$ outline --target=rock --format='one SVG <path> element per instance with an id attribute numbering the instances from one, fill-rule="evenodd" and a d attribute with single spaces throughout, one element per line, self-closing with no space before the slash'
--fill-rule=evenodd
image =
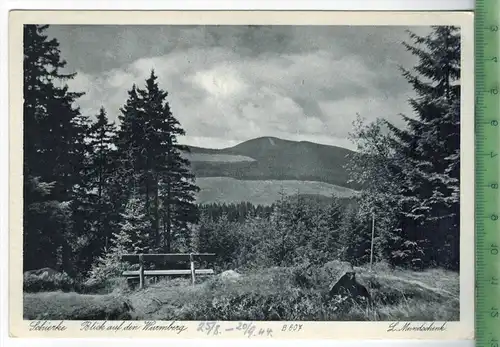
<path id="1" fill-rule="evenodd" d="M 51 268 L 45 268 L 30 270 L 24 272 L 23 277 L 23 290 L 27 292 L 52 291 L 55 290 L 69 291 L 75 289 L 75 284 L 74 280 L 70 278 L 67 274 L 63 272 L 59 272 Z"/>
<path id="2" fill-rule="evenodd" d="M 330 298 L 336 295 L 347 297 L 352 300 L 356 302 L 365 301 L 369 303 L 371 302 L 371 297 L 367 289 L 361 284 L 356 280 L 356 272 L 350 271 L 344 274 L 337 282 L 333 284 L 329 291 Z"/>
<path id="3" fill-rule="evenodd" d="M 45 267 L 45 268 L 30 270 L 24 272 L 24 275 L 27 276 L 31 275 L 40 276 L 44 275 L 44 276 L 48 277 L 52 277 L 55 275 L 60 274 L 59 272 L 51 268 Z M 43 274 L 47 273 L 46 274 L 46 275 Z"/>
<path id="4" fill-rule="evenodd" d="M 233 270 L 228 270 L 226 271 L 225 271 L 220 274 L 220 278 L 226 280 L 235 280 L 241 277 L 241 274 Z"/>

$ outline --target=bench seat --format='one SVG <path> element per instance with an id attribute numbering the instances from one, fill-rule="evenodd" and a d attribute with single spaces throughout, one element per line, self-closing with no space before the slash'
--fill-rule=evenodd
<path id="1" fill-rule="evenodd" d="M 187 270 L 181 269 L 176 269 L 174 270 L 144 270 L 144 276 L 159 276 L 182 275 L 190 275 L 192 270 L 186 269 Z M 214 269 L 195 269 L 195 275 L 214 275 Z M 126 277 L 139 276 L 140 274 L 139 269 L 134 271 L 125 271 L 121 274 Z"/>
<path id="2" fill-rule="evenodd" d="M 197 261 L 202 262 L 213 261 L 216 255 L 213 253 L 164 253 L 162 254 L 125 254 L 121 256 L 121 260 L 133 264 L 139 264 L 139 270 L 122 271 L 122 276 L 126 277 L 129 284 L 134 280 L 138 278 L 139 280 L 139 288 L 143 290 L 146 276 L 151 277 L 187 275 L 191 275 L 191 282 L 194 287 L 195 283 L 195 279 L 196 275 L 206 276 L 215 274 L 213 269 L 195 269 L 195 262 Z M 191 268 L 187 269 L 180 269 L 150 270 L 144 269 L 145 262 L 146 264 L 151 262 L 162 265 L 171 262 L 189 262 Z"/>

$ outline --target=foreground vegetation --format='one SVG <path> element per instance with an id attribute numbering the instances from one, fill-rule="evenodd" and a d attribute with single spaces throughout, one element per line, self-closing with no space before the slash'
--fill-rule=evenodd
<path id="1" fill-rule="evenodd" d="M 342 297 L 328 297 L 328 289 L 347 269 L 345 262 L 332 261 L 321 267 L 303 266 L 271 268 L 246 272 L 238 278 L 226 278 L 218 275 L 203 281 L 192 287 L 187 279 L 171 279 L 148 285 L 143 291 L 129 289 L 123 279 L 114 279 L 108 282 L 107 294 L 94 295 L 70 292 L 24 293 L 24 319 L 64 319 L 80 320 L 84 319 L 187 320 L 318 320 L 334 321 L 443 320 L 459 320 L 459 277 L 457 273 L 440 269 L 431 269 L 421 272 L 392 269 L 383 264 L 377 264 L 372 271 L 364 267 L 355 267 L 358 281 L 368 289 L 373 301 L 372 306 L 351 303 Z"/>

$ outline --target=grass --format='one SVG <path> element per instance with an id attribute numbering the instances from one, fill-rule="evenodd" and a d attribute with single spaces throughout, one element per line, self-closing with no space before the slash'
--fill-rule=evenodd
<path id="1" fill-rule="evenodd" d="M 364 267 L 356 268 L 358 281 L 368 287 L 374 304 L 370 307 L 349 303 L 338 298 L 330 299 L 327 294 L 331 284 L 345 272 L 346 266 L 340 262 L 331 262 L 319 268 L 273 268 L 249 272 L 237 279 L 224 280 L 216 276 L 191 287 L 188 279 L 165 280 L 148 286 L 142 291 L 125 289 L 122 285 L 107 295 L 87 295 L 60 292 L 25 294 L 25 317 L 43 317 L 49 319 L 107 319 L 164 320 L 252 320 L 343 321 L 444 320 L 451 321 L 459 319 L 459 277 L 457 273 L 436 269 L 419 272 L 375 268 L 373 272 Z"/>
<path id="2" fill-rule="evenodd" d="M 375 306 L 374 312 L 377 316 L 376 320 L 386 321 L 391 320 L 445 320 L 450 321 L 459 320 L 459 277 L 458 273 L 437 269 L 433 269 L 422 272 L 396 270 L 379 273 L 372 273 L 367 269 L 360 269 L 359 274 L 360 282 L 364 283 L 371 293 Z"/>
<path id="3" fill-rule="evenodd" d="M 24 319 L 35 320 L 127 320 L 132 318 L 130 311 L 130 304 L 127 300 L 120 296 L 111 294 L 103 295 L 89 295 L 74 293 L 66 293 L 60 292 L 25 293 L 23 297 L 23 315 Z"/>

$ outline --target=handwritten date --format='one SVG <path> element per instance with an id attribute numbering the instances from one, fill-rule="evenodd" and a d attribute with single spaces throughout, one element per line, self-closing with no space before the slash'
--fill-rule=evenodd
<path id="1" fill-rule="evenodd" d="M 204 333 L 208 336 L 219 336 L 226 332 L 240 332 L 243 336 L 248 338 L 255 337 L 272 337 L 273 331 L 271 328 L 265 328 L 259 327 L 255 324 L 251 322 L 235 322 L 234 325 L 227 325 L 225 322 L 223 327 L 219 322 L 200 322 L 196 331 Z"/>

